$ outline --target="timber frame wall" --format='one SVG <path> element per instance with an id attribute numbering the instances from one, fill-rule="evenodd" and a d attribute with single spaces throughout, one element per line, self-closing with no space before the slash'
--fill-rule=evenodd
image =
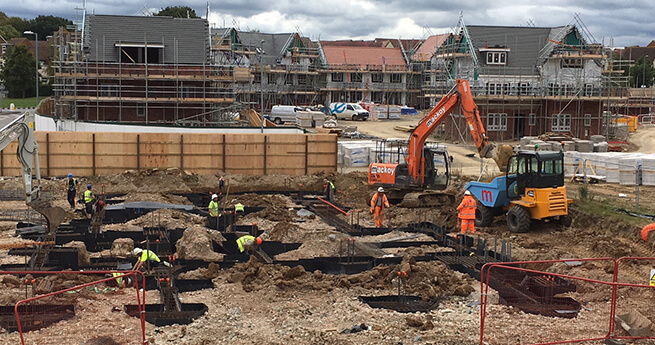
<path id="1" fill-rule="evenodd" d="M 43 132 L 36 132 L 40 165 L 42 176 L 65 176 L 71 172 L 77 176 L 90 176 L 120 173 L 130 170 L 138 170 L 176 168 L 203 175 L 212 175 L 222 171 L 226 173 L 253 175 L 279 174 L 288 175 L 304 175 L 324 172 L 328 173 L 337 171 L 337 136 L 329 134 L 215 134 L 145 133 Z M 0 151 L 0 176 L 21 176 L 21 167 L 15 155 L 17 142 L 13 142 L 4 150 Z"/>

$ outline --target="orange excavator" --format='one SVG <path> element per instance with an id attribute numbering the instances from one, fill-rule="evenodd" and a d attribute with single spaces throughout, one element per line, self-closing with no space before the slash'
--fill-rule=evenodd
<path id="1" fill-rule="evenodd" d="M 429 207 L 455 203 L 454 195 L 444 192 L 450 179 L 450 158 L 445 147 L 430 148 L 426 146 L 426 140 L 437 127 L 460 105 L 467 121 L 467 126 L 472 135 L 480 157 L 493 158 L 502 172 L 506 169 L 507 161 L 511 155 L 511 149 L 496 150 L 495 146 L 486 135 L 480 116 L 478 108 L 473 99 L 468 81 L 461 79 L 457 79 L 456 84 L 420 122 L 413 131 L 409 140 L 405 159 L 406 163 L 400 163 L 400 159 L 395 163 L 373 163 L 369 165 L 368 183 L 373 186 L 384 188 L 390 201 L 395 202 L 401 201 L 404 207 Z M 435 162 L 442 164 L 444 168 L 440 172 L 435 167 Z"/>

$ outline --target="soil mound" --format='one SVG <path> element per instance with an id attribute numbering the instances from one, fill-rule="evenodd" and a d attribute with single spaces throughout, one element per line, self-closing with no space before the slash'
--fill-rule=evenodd
<path id="1" fill-rule="evenodd" d="M 202 226 L 195 225 L 186 229 L 182 237 L 176 244 L 176 257 L 181 259 L 192 260 L 217 261 L 222 261 L 224 255 L 216 252 L 213 250 L 215 242 L 217 245 L 226 240 L 219 231 L 209 229 Z"/>

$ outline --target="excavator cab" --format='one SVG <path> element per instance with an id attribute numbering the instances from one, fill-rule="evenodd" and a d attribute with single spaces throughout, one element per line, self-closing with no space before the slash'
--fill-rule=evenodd
<path id="1" fill-rule="evenodd" d="M 445 147 L 429 148 L 424 148 L 423 156 L 425 159 L 424 168 L 425 173 L 424 182 L 425 188 L 436 190 L 445 190 L 448 186 L 450 171 L 450 157 Z"/>

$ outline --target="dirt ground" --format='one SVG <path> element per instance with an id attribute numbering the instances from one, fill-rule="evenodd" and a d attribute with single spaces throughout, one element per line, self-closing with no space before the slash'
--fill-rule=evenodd
<path id="1" fill-rule="evenodd" d="M 224 269 L 219 261 L 198 274 L 213 279 L 214 288 L 179 294 L 182 303 L 205 303 L 210 311 L 191 324 L 159 327 L 146 324 L 146 335 L 152 344 L 480 344 L 480 283 L 466 275 L 451 270 L 439 262 L 415 262 L 411 257 L 444 250 L 438 247 L 422 246 L 418 248 L 385 248 L 388 255 L 403 255 L 403 264 L 377 267 L 358 274 L 338 276 L 306 271 L 300 266 L 263 265 L 253 261 Z M 635 210 L 634 187 L 603 184 L 589 185 L 588 199 L 581 199 L 580 184 L 569 183 L 568 196 L 576 199 L 571 210 L 572 223 L 569 227 L 556 222 L 535 224 L 529 233 L 521 234 L 510 233 L 503 217 L 498 217 L 491 227 L 478 229 L 483 236 L 511 241 L 513 260 L 555 260 L 569 258 L 655 257 L 655 248 L 639 239 L 640 228 L 653 221 L 647 219 L 619 217 L 616 206 Z M 340 240 L 348 237 L 314 215 L 299 215 L 297 207 L 289 197 L 279 194 L 260 195 L 251 192 L 297 190 L 320 191 L 324 177 L 332 178 L 338 191 L 336 199 L 339 204 L 360 211 L 360 224 L 369 225 L 372 220 L 367 204 L 373 192 L 366 182 L 366 173 L 350 172 L 345 174 L 318 175 L 294 177 L 274 175 L 259 177 L 226 174 L 231 192 L 245 193 L 227 197 L 227 207 L 239 202 L 264 209 L 240 218 L 239 223 L 245 225 L 256 223 L 264 232 L 263 239 L 302 244 L 300 248 L 277 256 L 278 261 L 338 255 Z M 595 280 L 589 281 L 576 280 L 578 291 L 566 294 L 582 304 L 582 310 L 575 319 L 554 318 L 528 314 L 500 304 L 497 293 L 490 290 L 484 338 L 486 344 L 521 344 L 601 336 L 608 332 L 610 288 L 599 282 L 611 280 L 615 269 L 610 259 L 573 265 L 553 263 L 537 265 L 536 269 Z M 136 320 L 112 309 L 129 301 L 133 290 L 109 291 L 100 292 L 89 290 L 65 298 L 80 307 L 80 313 L 73 318 L 28 334 L 31 343 L 124 344 L 135 335 Z M 83 184 L 90 183 L 108 193 L 125 193 L 124 200 L 191 203 L 174 193 L 211 193 L 216 191 L 219 176 L 199 176 L 175 169 L 168 169 L 84 178 Z M 398 271 L 408 272 L 406 293 L 440 301 L 438 308 L 426 313 L 403 313 L 370 307 L 359 300 L 359 296 L 394 295 L 398 290 L 392 285 Z M 457 232 L 454 206 L 430 209 L 407 209 L 395 205 L 385 211 L 385 223 L 393 229 L 420 220 L 444 225 Z M 172 228 L 181 226 L 203 232 L 202 219 L 176 211 L 162 210 L 123 224 L 109 225 L 113 230 L 136 229 L 158 222 Z M 637 309 L 649 317 L 655 314 L 652 304 L 653 291 L 640 288 L 620 288 L 617 315 Z M 653 261 L 622 264 L 619 269 L 621 282 L 647 284 Z M 2 277 L 0 281 L 0 301 L 10 306 L 31 291 L 23 282 Z M 640 212 L 655 214 L 655 187 L 642 187 L 640 191 Z M 64 182 L 45 180 L 42 186 L 56 197 L 55 204 L 66 208 Z M 0 244 L 22 243 L 14 234 L 16 222 L 0 222 Z M 376 242 L 413 235 L 397 230 L 389 234 L 359 238 L 360 242 Z M 0 181 L 0 187 L 6 190 L 21 190 L 21 181 L 15 177 Z M 0 253 L 0 263 L 24 263 L 23 257 L 9 255 L 5 248 Z M 2 343 L 19 343 L 18 333 L 0 330 Z M 460 200 L 465 181 L 475 177 L 469 176 L 455 181 L 451 187 Z M 0 201 L 1 209 L 25 209 L 22 201 Z M 147 303 L 159 303 L 157 291 L 147 291 Z M 608 214 L 598 213 L 587 205 L 608 205 Z M 356 325 L 367 325 L 362 332 L 349 332 Z M 82 217 L 79 213 L 68 210 L 70 219 Z M 419 236 L 412 241 L 426 241 L 429 237 Z M 190 271 L 186 277 L 198 276 Z M 628 334 L 619 329 L 617 335 Z"/>

